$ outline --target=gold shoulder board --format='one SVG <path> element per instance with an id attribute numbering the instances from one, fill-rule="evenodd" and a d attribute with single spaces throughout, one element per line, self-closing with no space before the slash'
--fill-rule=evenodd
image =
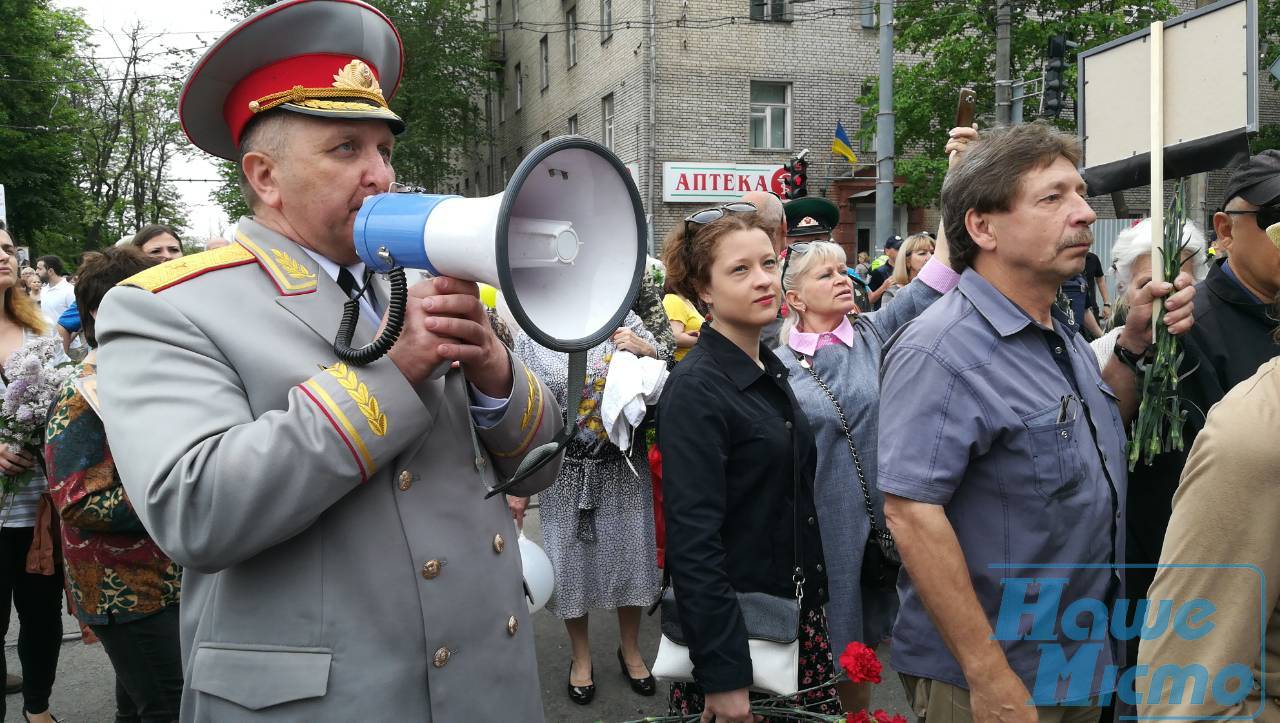
<path id="1" fill-rule="evenodd" d="M 155 293 L 209 272 L 255 262 L 257 258 L 241 244 L 234 243 L 227 246 L 169 261 L 150 268 L 120 282 L 120 286 L 133 286 Z"/>

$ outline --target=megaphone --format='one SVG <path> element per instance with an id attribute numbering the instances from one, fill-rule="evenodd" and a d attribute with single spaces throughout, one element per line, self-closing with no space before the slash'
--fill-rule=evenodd
<path id="1" fill-rule="evenodd" d="M 390 350 L 402 329 L 407 295 L 406 268 L 497 286 L 518 325 L 539 345 L 569 354 L 568 389 L 581 388 L 585 382 L 586 352 L 607 339 L 622 324 L 638 293 L 646 257 L 646 224 L 638 190 L 622 162 L 605 146 L 576 135 L 545 141 L 520 163 L 503 193 L 475 200 L 449 195 L 390 193 L 366 197 L 354 223 L 355 250 L 370 271 L 388 273 L 391 285 L 386 324 L 379 338 L 359 349 L 350 347 L 360 307 L 356 299 L 346 303 L 333 350 L 340 360 L 355 365 L 369 364 Z M 512 478 L 492 489 L 487 496 L 498 495 L 555 458 L 576 429 L 578 406 L 570 398 L 564 426 L 551 442 L 533 449 L 521 462 Z"/>
<path id="2" fill-rule="evenodd" d="M 403 267 L 483 283 L 499 288 L 517 323 L 538 344 L 562 352 L 584 351 L 600 344 L 621 325 L 637 294 L 646 256 L 646 224 L 639 194 L 624 164 L 607 148 L 583 137 L 567 136 L 544 142 L 520 163 L 504 192 L 478 200 L 449 195 L 386 193 L 368 197 L 357 214 L 354 227 L 355 250 L 370 271 L 388 273 Z M 335 348 L 342 360 L 359 365 L 374 360 L 351 354 L 357 350 Z"/>

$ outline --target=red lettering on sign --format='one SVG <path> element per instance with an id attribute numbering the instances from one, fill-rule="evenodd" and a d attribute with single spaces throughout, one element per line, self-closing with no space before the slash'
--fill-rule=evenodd
<path id="1" fill-rule="evenodd" d="M 733 190 L 731 187 L 734 181 L 734 174 L 727 173 L 723 175 L 723 191 L 729 191 Z"/>
<path id="2" fill-rule="evenodd" d="M 689 190 L 690 188 L 688 178 L 686 174 L 682 173 L 679 175 L 675 185 L 675 190 Z"/>
<path id="3" fill-rule="evenodd" d="M 747 191 L 751 189 L 751 177 L 744 175 L 740 175 L 736 178 L 738 179 L 737 190 L 740 191 Z"/>
<path id="4" fill-rule="evenodd" d="M 752 190 L 761 191 L 766 191 L 768 190 L 765 185 L 764 176 L 756 176 L 756 184 Z"/>
<path id="5" fill-rule="evenodd" d="M 706 185 L 706 174 L 697 174 L 696 172 L 693 176 L 693 191 L 703 191 L 707 190 Z"/>

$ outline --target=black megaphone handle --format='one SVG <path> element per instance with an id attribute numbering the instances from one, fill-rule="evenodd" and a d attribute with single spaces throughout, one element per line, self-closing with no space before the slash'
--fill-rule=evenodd
<path id="1" fill-rule="evenodd" d="M 523 458 L 512 478 L 496 486 L 486 495 L 487 499 L 504 492 L 533 474 L 560 455 L 565 446 L 575 433 L 579 417 L 578 404 L 568 404 L 573 409 L 564 409 L 564 426 L 551 441 L 532 450 Z M 568 353 L 568 390 L 580 390 L 585 386 L 586 380 L 587 350 Z"/>
<path id="2" fill-rule="evenodd" d="M 337 357 L 345 363 L 357 366 L 365 366 L 383 357 L 395 343 L 403 329 L 407 299 L 407 283 L 404 269 L 397 266 L 389 272 L 390 292 L 386 324 L 378 338 L 366 345 L 357 349 L 350 346 L 353 339 L 356 325 L 359 318 L 359 303 L 358 298 L 348 300 L 344 305 L 343 311 L 333 349 Z"/>

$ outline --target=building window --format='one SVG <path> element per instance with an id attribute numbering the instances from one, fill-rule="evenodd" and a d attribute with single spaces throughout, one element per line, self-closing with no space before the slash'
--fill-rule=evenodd
<path id="1" fill-rule="evenodd" d="M 514 108 L 517 113 L 522 110 L 523 84 L 522 67 L 519 62 L 514 66 L 515 82 L 515 103 Z"/>
<path id="2" fill-rule="evenodd" d="M 500 122 L 505 121 L 507 117 L 506 94 L 506 77 L 505 68 L 501 68 L 497 71 L 498 77 L 498 117 Z"/>
<path id="3" fill-rule="evenodd" d="M 750 16 L 753 20 L 776 21 L 787 21 L 792 20 L 791 11 L 792 0 L 747 0 L 750 4 Z"/>
<path id="4" fill-rule="evenodd" d="M 605 96 L 602 100 L 602 142 L 608 149 L 613 149 L 614 141 L 614 127 L 615 105 L 614 93 Z"/>
<path id="5" fill-rule="evenodd" d="M 520 23 L 520 5 L 519 0 L 511 0 L 512 12 L 512 19 L 513 23 Z"/>
<path id="6" fill-rule="evenodd" d="M 567 127 L 567 133 L 570 135 L 578 135 L 579 129 L 578 131 L 579 122 L 578 115 L 574 114 L 568 118 Z"/>
<path id="7" fill-rule="evenodd" d="M 763 82 L 752 81 L 751 86 L 750 129 L 750 140 L 752 149 L 786 149 L 790 147 L 791 101 L 791 83 Z"/>
<path id="8" fill-rule="evenodd" d="M 543 35 L 540 41 L 540 73 L 541 89 L 546 90 L 549 86 L 549 40 L 547 35 Z"/>
<path id="9" fill-rule="evenodd" d="M 508 169 L 508 158 L 504 156 L 500 160 L 500 174 L 502 181 L 502 185 L 504 186 L 509 182 Z"/>
<path id="10" fill-rule="evenodd" d="M 570 8 L 566 13 L 566 28 L 568 67 L 574 67 L 577 63 L 577 41 L 576 37 L 577 27 L 577 16 L 576 6 Z"/>
<path id="11" fill-rule="evenodd" d="M 613 11 L 612 0 L 600 0 L 600 20 L 602 39 L 602 43 L 612 37 L 613 33 L 612 25 L 613 23 Z"/>
<path id="12" fill-rule="evenodd" d="M 550 140 L 551 136 L 550 131 L 545 131 L 541 137 L 541 142 L 545 143 Z"/>
<path id="13" fill-rule="evenodd" d="M 506 31 L 502 29 L 503 17 L 502 9 L 503 5 L 502 0 L 497 0 L 495 4 L 495 25 L 498 29 L 499 45 L 502 56 L 505 57 L 507 49 L 506 40 Z"/>

